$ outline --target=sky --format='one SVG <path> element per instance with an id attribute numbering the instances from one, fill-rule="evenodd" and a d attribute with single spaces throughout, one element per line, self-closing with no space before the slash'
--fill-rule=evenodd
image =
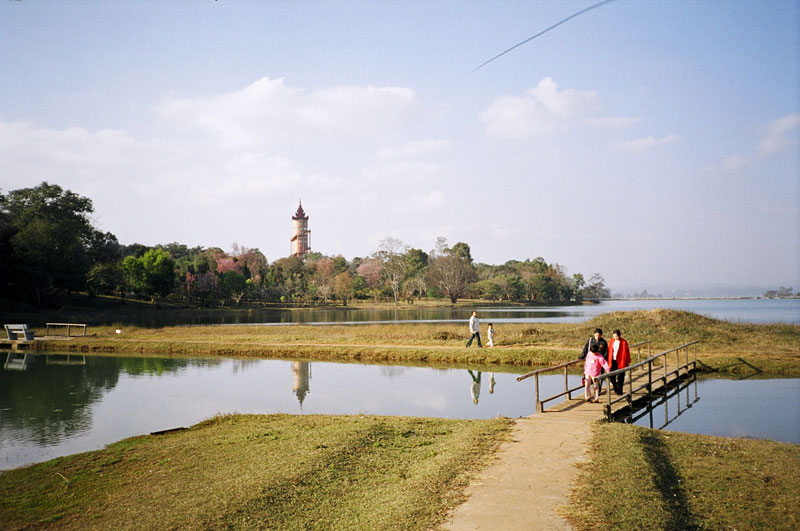
<path id="1" fill-rule="evenodd" d="M 429 252 L 439 236 L 469 244 L 475 261 L 492 264 L 538 257 L 563 265 L 569 273 L 602 274 L 611 290 L 667 283 L 800 287 L 800 4 L 795 0 L 618 0 L 587 12 L 474 71 L 482 62 L 596 2 L 591 1 L 232 1 L 0 1 L 0 192 L 51 182 L 93 199 L 95 227 L 115 234 L 121 243 L 164 244 L 172 242 L 231 250 L 233 244 L 261 250 L 270 262 L 290 254 L 291 220 L 300 199 L 309 218 L 312 251 L 349 258 L 371 254 L 387 236 Z"/>

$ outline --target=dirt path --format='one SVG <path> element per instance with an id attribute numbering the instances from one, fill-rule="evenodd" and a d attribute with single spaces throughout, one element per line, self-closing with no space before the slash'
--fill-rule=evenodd
<path id="1" fill-rule="evenodd" d="M 572 529 L 559 514 L 558 507 L 567 504 L 569 494 L 578 474 L 578 464 L 586 459 L 591 425 L 603 415 L 600 404 L 582 404 L 568 412 L 538 414 L 517 421 L 510 440 L 502 445 L 490 463 L 467 489 L 468 500 L 455 510 L 442 529 L 453 531 L 478 530 L 539 530 Z"/>

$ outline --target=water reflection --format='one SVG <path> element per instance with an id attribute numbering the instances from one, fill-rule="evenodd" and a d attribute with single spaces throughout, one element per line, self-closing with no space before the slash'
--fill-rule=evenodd
<path id="1" fill-rule="evenodd" d="M 310 391 L 310 362 L 293 361 L 292 364 L 292 371 L 294 376 L 293 383 L 293 390 L 298 400 L 301 410 L 305 397 Z"/>
<path id="2" fill-rule="evenodd" d="M 217 414 L 234 413 L 272 413 L 369 414 L 459 418 L 489 418 L 500 414 L 513 417 L 531 414 L 533 409 L 528 389 L 512 385 L 514 374 L 489 373 L 490 393 L 480 399 L 480 382 L 487 379 L 480 370 L 470 369 L 472 401 L 463 395 L 463 369 L 439 369 L 275 360 L 136 358 L 27 354 L 26 370 L 0 370 L 0 470 L 71 453 L 95 449 L 126 437 L 193 424 Z M 496 393 L 495 384 L 500 383 L 504 392 Z M 11 366 L 20 357 L 13 354 Z M 315 387 L 311 393 L 312 371 Z"/>
<path id="3" fill-rule="evenodd" d="M 504 323 L 513 322 L 583 322 L 603 313 L 619 311 L 646 310 L 657 308 L 684 310 L 719 319 L 760 323 L 800 323 L 800 299 L 735 299 L 703 300 L 658 299 L 654 300 L 622 300 L 604 301 L 598 304 L 541 306 L 480 306 L 481 314 L 490 314 L 492 321 Z M 405 323 L 449 323 L 466 321 L 472 311 L 471 307 L 432 306 L 414 306 L 397 308 L 324 307 L 283 309 L 279 308 L 240 310 L 217 310 L 205 312 L 157 312 L 125 321 L 132 325 L 150 327 L 178 325 L 227 324 L 332 324 Z M 95 324 L 110 325 L 120 317 L 109 316 L 107 321 L 99 321 Z"/>
<path id="4" fill-rule="evenodd" d="M 477 405 L 479 401 L 481 385 L 481 372 L 477 370 L 477 375 L 472 372 L 472 370 L 467 370 L 472 379 L 472 385 L 471 383 L 470 393 L 474 404 Z"/>
<path id="5" fill-rule="evenodd" d="M 651 428 L 664 429 L 686 412 L 699 400 L 697 389 L 697 373 L 692 373 L 688 378 L 678 381 L 677 385 L 670 386 L 661 393 L 655 393 L 648 398 L 641 399 L 644 403 L 627 410 L 627 415 L 622 418 L 623 422 L 644 425 L 639 421 L 643 419 L 647 420 L 646 425 Z M 660 423 L 660 416 L 654 412 L 663 409 L 663 424 Z M 694 399 L 690 397 L 690 389 L 694 389 Z M 681 403 L 681 396 L 685 390 L 685 400 Z M 674 402 L 672 409 L 669 405 Z"/>
<path id="6" fill-rule="evenodd" d="M 26 370 L 0 370 L 0 470 L 67 454 L 99 448 L 126 437 L 193 424 L 215 415 L 228 413 L 363 414 L 459 418 L 519 417 L 534 414 L 533 384 L 517 383 L 513 373 L 491 372 L 485 368 L 432 368 L 279 360 L 139 358 L 28 355 Z M 671 430 L 741 436 L 762 436 L 795 443 L 800 442 L 800 408 L 779 411 L 774 404 L 800 395 L 800 380 L 701 381 L 694 390 L 694 402 L 688 394 L 670 394 L 662 404 L 654 403 L 644 417 L 631 418 L 631 422 L 658 427 L 668 424 Z M 563 376 L 539 377 L 542 394 L 556 394 L 564 385 Z M 685 410 L 694 409 L 698 394 L 703 395 L 701 414 L 684 415 Z M 570 386 L 577 386 L 581 375 L 569 375 Z M 482 384 L 488 382 L 489 393 L 481 394 Z M 315 390 L 311 393 L 312 364 Z M 11 367 L 20 356 L 13 354 Z M 5 368 L 8 357 L 0 359 Z M 470 385 L 468 398 L 465 386 Z"/>

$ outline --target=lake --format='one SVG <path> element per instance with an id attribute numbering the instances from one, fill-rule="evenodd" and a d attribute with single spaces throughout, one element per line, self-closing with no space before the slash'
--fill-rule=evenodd
<path id="1" fill-rule="evenodd" d="M 520 417 L 534 413 L 534 395 L 532 381 L 516 382 L 517 373 L 489 372 L 480 368 L 435 368 L 277 360 L 141 358 L 30 354 L 15 370 L 0 370 L 0 469 L 7 469 L 60 456 L 99 448 L 123 438 L 181 426 L 189 426 L 214 415 L 230 413 L 363 414 L 459 418 Z M 668 428 L 724 435 L 764 437 L 800 444 L 800 411 L 795 404 L 800 395 L 800 379 L 783 380 L 702 380 L 696 387 L 697 400 L 689 412 L 674 421 L 695 417 L 694 428 L 672 423 Z M 563 388 L 563 375 L 539 377 L 543 395 L 554 394 Z M 579 385 L 580 375 L 570 375 L 571 384 Z M 775 408 L 776 403 L 790 404 L 785 408 Z"/>
<path id="2" fill-rule="evenodd" d="M 542 306 L 481 306 L 477 308 L 484 319 L 500 323 L 557 322 L 583 322 L 603 313 L 618 311 L 647 310 L 658 308 L 685 310 L 714 318 L 736 322 L 767 323 L 789 323 L 800 324 L 800 299 L 661 299 L 657 300 L 616 300 L 604 301 L 597 304 Z M 360 324 L 396 322 L 410 323 L 446 323 L 467 321 L 473 308 L 444 306 L 433 307 L 421 305 L 396 308 L 324 307 L 285 309 L 269 309 L 228 312 L 210 311 L 185 317 L 155 312 L 125 324 L 144 326 L 154 326 L 216 324 L 268 324 L 275 325 L 298 324 Z M 102 324 L 115 324 L 110 321 Z"/>

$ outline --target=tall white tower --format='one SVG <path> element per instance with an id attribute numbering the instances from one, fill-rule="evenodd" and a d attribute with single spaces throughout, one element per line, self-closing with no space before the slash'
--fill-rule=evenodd
<path id="1" fill-rule="evenodd" d="M 294 233 L 291 239 L 291 256 L 304 257 L 310 250 L 310 231 L 308 228 L 308 218 L 303 209 L 301 201 L 298 208 L 292 219 L 293 221 L 293 227 Z"/>

